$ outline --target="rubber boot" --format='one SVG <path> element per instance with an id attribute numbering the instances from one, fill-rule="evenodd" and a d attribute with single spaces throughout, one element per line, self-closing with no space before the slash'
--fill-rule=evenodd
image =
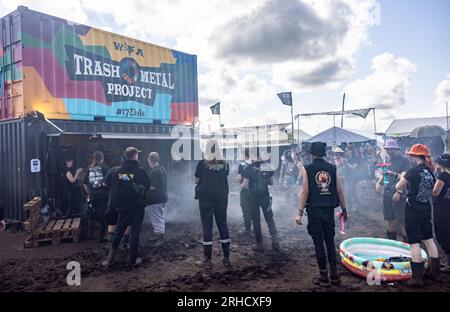
<path id="1" fill-rule="evenodd" d="M 196 264 L 197 265 L 205 269 L 211 269 L 212 267 L 211 259 L 212 257 L 212 245 L 203 245 L 204 251 L 204 259 L 200 261 L 197 261 Z"/>
<path id="2" fill-rule="evenodd" d="M 391 240 L 397 240 L 397 232 L 393 232 L 387 231 L 386 234 L 387 234 L 387 238 Z"/>
<path id="3" fill-rule="evenodd" d="M 276 238 L 272 238 L 272 249 L 273 251 L 278 252 L 280 251 L 280 247 L 279 240 Z"/>
<path id="4" fill-rule="evenodd" d="M 340 276 L 339 278 L 337 267 L 330 267 L 330 280 L 331 284 L 335 285 L 339 285 L 341 283 Z"/>
<path id="5" fill-rule="evenodd" d="M 124 235 L 121 242 L 120 247 L 121 250 L 128 250 L 130 249 L 129 245 L 128 241 L 129 243 L 129 235 Z"/>
<path id="6" fill-rule="evenodd" d="M 327 270 L 320 270 L 319 277 L 315 278 L 313 281 L 314 284 L 319 285 L 322 287 L 329 287 L 330 285 L 330 281 L 329 277 L 328 272 Z"/>
<path id="7" fill-rule="evenodd" d="M 424 274 L 425 268 L 424 262 L 417 263 L 415 262 L 410 262 L 412 274 L 412 278 L 408 281 L 408 286 L 415 288 L 420 288 L 424 286 L 423 278 Z"/>
<path id="8" fill-rule="evenodd" d="M 152 245 L 152 247 L 159 247 L 164 245 L 165 243 L 164 234 L 160 234 L 158 235 L 157 235 L 156 239 Z"/>
<path id="9" fill-rule="evenodd" d="M 103 243 L 107 242 L 107 239 L 105 239 L 105 236 L 107 228 L 106 224 L 100 224 L 99 237 L 99 243 Z"/>
<path id="10" fill-rule="evenodd" d="M 225 267 L 230 268 L 231 268 L 231 263 L 229 258 L 230 256 L 230 244 L 229 242 L 227 243 L 222 243 L 223 259 L 222 261 Z"/>
<path id="11" fill-rule="evenodd" d="M 431 279 L 436 282 L 441 282 L 442 280 L 441 276 L 440 259 L 438 258 L 430 258 L 430 273 L 429 275 L 430 279 Z"/>
<path id="12" fill-rule="evenodd" d="M 108 254 L 107 259 L 102 262 L 102 266 L 106 267 L 110 267 L 114 260 L 115 256 L 117 252 L 117 248 L 115 247 L 111 247 Z"/>

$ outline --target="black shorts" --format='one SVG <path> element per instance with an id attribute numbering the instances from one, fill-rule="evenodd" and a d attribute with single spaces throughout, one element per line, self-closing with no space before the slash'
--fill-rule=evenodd
<path id="1" fill-rule="evenodd" d="M 411 244 L 417 244 L 429 239 L 433 239 L 433 232 L 432 219 L 431 206 L 426 207 L 412 207 L 407 203 L 405 211 L 405 225 L 408 243 Z"/>
<path id="2" fill-rule="evenodd" d="M 405 207 L 406 203 L 405 199 L 402 198 L 399 202 L 397 202 L 392 199 L 393 195 L 390 195 L 386 194 L 383 198 L 383 210 L 384 220 L 387 221 L 392 221 L 396 220 L 399 225 L 404 225 L 405 223 Z"/>
<path id="3" fill-rule="evenodd" d="M 118 213 L 116 209 L 114 208 L 108 207 L 105 213 L 104 218 L 105 216 L 105 221 L 108 226 L 113 225 L 117 225 L 118 221 Z"/>

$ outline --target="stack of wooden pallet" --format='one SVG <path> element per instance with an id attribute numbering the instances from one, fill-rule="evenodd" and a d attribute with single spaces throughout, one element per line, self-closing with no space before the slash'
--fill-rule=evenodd
<path id="1" fill-rule="evenodd" d="M 28 212 L 29 218 L 25 223 L 25 228 L 29 235 L 28 236 L 24 244 L 25 247 L 36 247 L 46 243 L 49 244 L 57 244 L 64 241 L 69 241 L 78 242 L 80 235 L 80 218 L 72 218 L 53 220 L 46 222 L 42 222 L 40 215 L 40 208 L 42 202 L 40 198 L 36 198 L 24 205 L 24 209 Z"/>

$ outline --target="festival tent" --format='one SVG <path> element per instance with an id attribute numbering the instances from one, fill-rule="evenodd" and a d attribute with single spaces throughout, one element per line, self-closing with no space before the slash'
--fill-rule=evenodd
<path id="1" fill-rule="evenodd" d="M 368 142 L 372 141 L 372 139 L 351 131 L 337 127 L 332 127 L 306 140 L 305 139 L 305 143 L 310 143 L 318 141 L 327 143 L 328 146 L 338 145 L 342 145 L 342 143 L 357 143 Z"/>

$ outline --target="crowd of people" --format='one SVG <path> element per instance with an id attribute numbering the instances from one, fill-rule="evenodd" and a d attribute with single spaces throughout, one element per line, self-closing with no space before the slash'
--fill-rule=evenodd
<path id="1" fill-rule="evenodd" d="M 424 243 L 429 256 L 427 275 L 434 281 L 441 281 L 441 271 L 450 273 L 450 154 L 445 154 L 433 160 L 427 145 L 414 144 L 407 152 L 409 159 L 401 152 L 396 140 L 388 140 L 384 146 L 387 158 L 383 160 L 375 191 L 383 195 L 383 214 L 387 224 L 387 239 L 406 241 L 411 245 L 411 263 L 412 278 L 408 283 L 414 287 L 422 287 L 426 269 L 419 244 Z M 93 154 L 91 164 L 85 169 L 75 169 L 73 159 L 66 159 L 63 174 L 64 216 L 69 217 L 79 208 L 80 200 L 77 184 L 81 177 L 89 206 L 90 234 L 94 234 L 94 224 L 99 226 L 99 238 L 101 242 L 109 241 L 108 255 L 101 265 L 110 267 L 120 246 L 129 249 L 130 264 L 139 265 L 142 261 L 138 254 L 139 239 L 145 212 L 149 212 L 156 239 L 154 246 L 164 245 L 165 223 L 165 204 L 168 200 L 166 171 L 159 163 L 159 155 L 155 152 L 150 153 L 147 159 L 150 171 L 144 170 L 139 163 L 139 150 L 130 146 L 124 152 L 122 164 L 110 169 L 105 165 L 103 153 L 97 150 Z M 379 160 L 371 148 L 368 153 L 360 151 L 357 157 L 353 150 L 335 147 L 330 151 L 324 142 L 314 142 L 305 155 L 295 151 L 288 151 L 283 154 L 278 182 L 287 195 L 286 199 L 290 208 L 299 207 L 295 222 L 299 225 L 303 225 L 303 218 L 307 212 L 308 221 L 307 230 L 314 244 L 319 276 L 313 281 L 322 287 L 340 283 L 337 267 L 338 263 L 335 242 L 335 208 L 340 207 L 340 215 L 347 219 L 347 196 L 346 189 L 353 188 L 352 179 L 361 168 L 368 168 L 360 177 L 376 179 L 371 170 Z M 195 197 L 198 201 L 203 235 L 203 259 L 195 264 L 210 270 L 212 266 L 214 220 L 219 232 L 224 266 L 230 269 L 230 237 L 227 214 L 229 191 L 228 177 L 230 173 L 229 165 L 222 155 L 217 141 L 209 140 L 204 151 L 204 159 L 198 162 L 195 171 Z M 242 209 L 243 225 L 241 233 L 254 237 L 256 253 L 264 251 L 261 221 L 261 210 L 267 224 L 272 240 L 271 248 L 276 252 L 280 251 L 280 240 L 272 209 L 272 196 L 269 190 L 275 179 L 275 170 L 269 166 L 257 148 L 254 154 L 245 149 L 245 157 L 234 174 L 240 187 L 240 205 Z M 435 238 L 447 256 L 448 264 L 441 268 L 438 249 Z M 3 212 L 0 206 L 0 230 L 4 230 Z M 349 202 L 353 205 L 358 205 L 354 200 L 349 195 Z M 109 232 L 109 238 L 104 237 Z"/>

